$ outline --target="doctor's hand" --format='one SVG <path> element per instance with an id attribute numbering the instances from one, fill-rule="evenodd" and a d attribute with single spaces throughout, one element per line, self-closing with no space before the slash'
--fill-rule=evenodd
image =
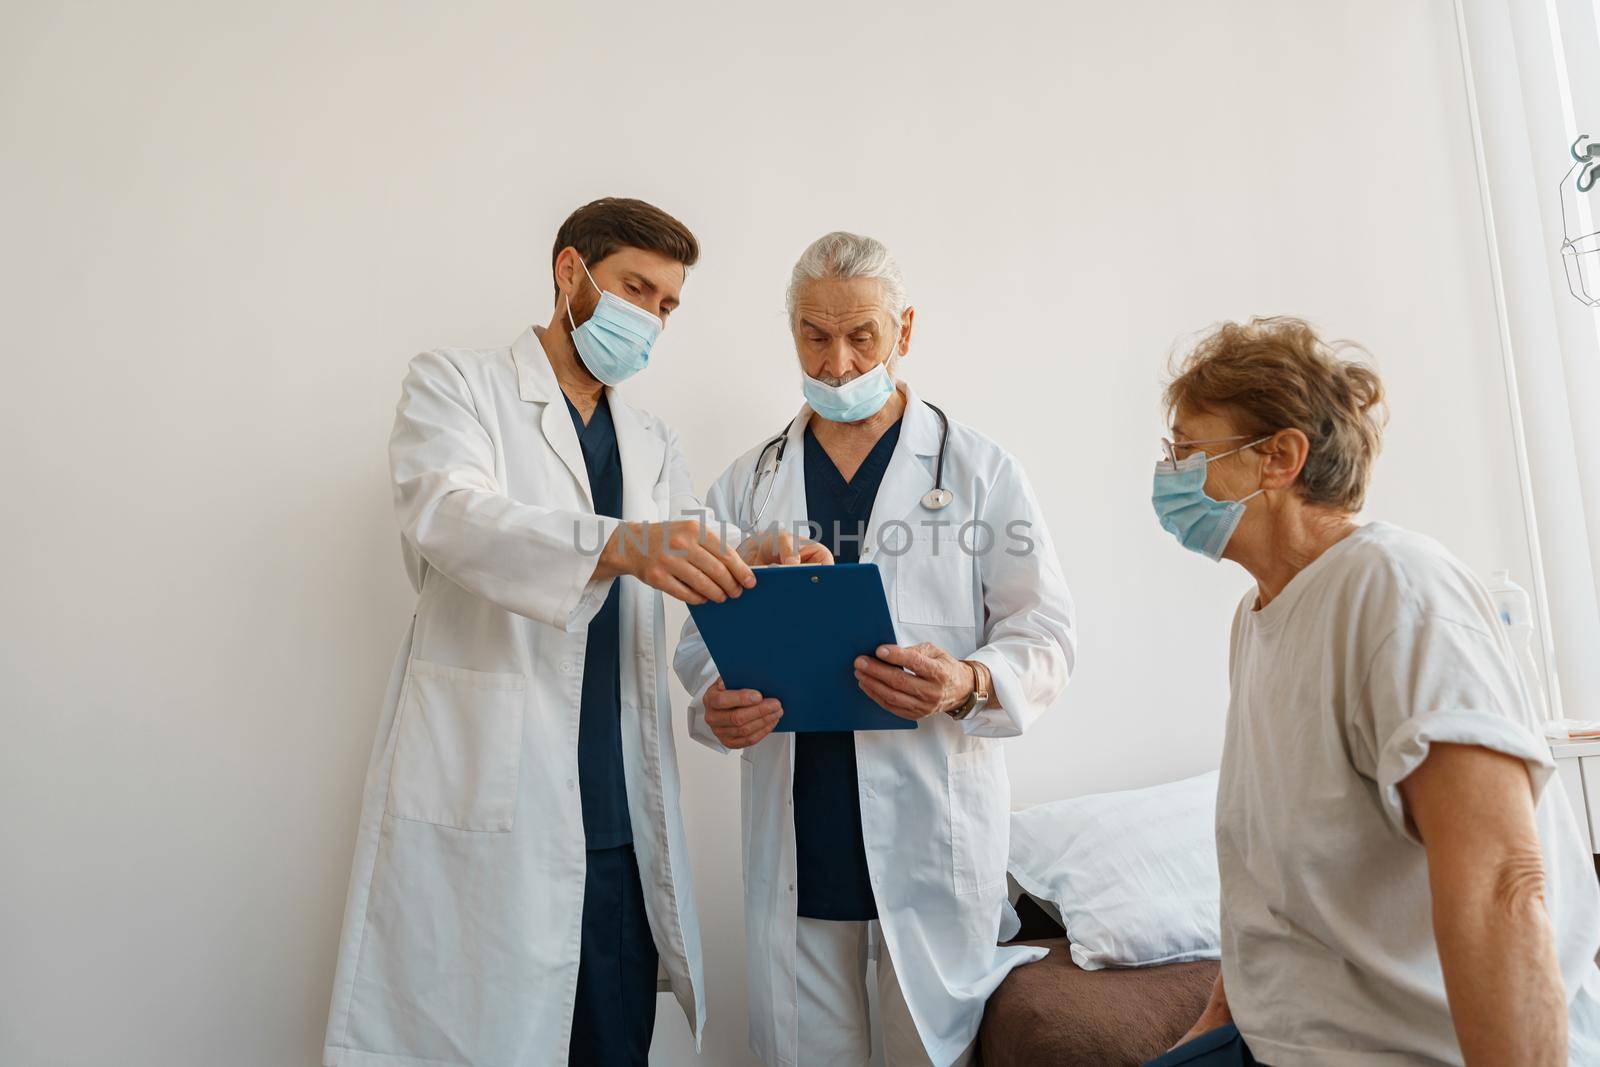
<path id="1" fill-rule="evenodd" d="M 724 545 L 712 529 L 693 519 L 656 523 L 624 523 L 615 530 L 602 550 L 593 576 L 601 580 L 627 574 L 686 603 L 723 602 L 755 584 L 755 578 L 748 564 L 733 550 Z"/>
<path id="2" fill-rule="evenodd" d="M 977 686 L 976 669 L 929 642 L 911 646 L 883 645 L 876 650 L 876 658 L 861 656 L 854 660 L 855 675 L 861 689 L 878 704 L 895 715 L 914 721 L 964 705 Z"/>
<path id="3" fill-rule="evenodd" d="M 752 690 L 726 690 L 720 676 L 708 689 L 704 695 L 705 721 L 719 741 L 728 749 L 740 749 L 754 745 L 771 733 L 782 715 L 781 704 L 775 699 L 764 699 L 759 692 Z"/>
<path id="4" fill-rule="evenodd" d="M 830 565 L 834 562 L 831 552 L 823 544 L 804 538 L 796 537 L 792 532 L 776 527 L 771 527 L 746 537 L 739 545 L 738 554 L 752 566 L 809 564 Z"/>

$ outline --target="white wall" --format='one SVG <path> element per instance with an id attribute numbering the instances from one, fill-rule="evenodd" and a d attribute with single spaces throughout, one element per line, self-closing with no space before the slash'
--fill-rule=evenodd
<path id="1" fill-rule="evenodd" d="M 0 304 L 6 350 L 0 433 L 6 463 L 0 648 L 0 1063 L 311 1065 L 319 1052 L 362 777 L 391 654 L 410 610 L 386 481 L 384 445 L 404 361 L 429 345 L 499 345 L 548 312 L 548 245 L 564 213 L 597 194 L 641 195 L 681 215 L 706 249 L 653 367 L 626 391 L 676 424 L 703 485 L 741 448 L 780 427 L 799 400 L 781 306 L 787 268 L 808 239 L 837 226 L 878 234 L 899 253 L 920 315 L 910 374 L 923 393 L 1018 453 L 1042 498 L 1081 610 L 1080 672 L 1059 708 L 1009 754 L 1018 802 L 1152 782 L 1213 767 L 1220 751 L 1225 629 L 1243 574 L 1184 554 L 1153 523 L 1147 499 L 1164 355 L 1179 337 L 1221 317 L 1295 311 L 1373 348 L 1396 410 L 1369 512 L 1440 535 L 1476 568 L 1527 568 L 1452 14 L 1447 0 L 988 3 L 984 6 L 525 4 L 218 5 L 170 1 L 145 5 L 9 3 L 0 17 Z M 711 1017 L 705 1063 L 745 1063 L 735 766 L 691 744 L 679 729 L 689 827 L 707 939 Z M 682 1017 L 663 1000 L 655 1050 L 661 1064 L 691 1060 Z"/>

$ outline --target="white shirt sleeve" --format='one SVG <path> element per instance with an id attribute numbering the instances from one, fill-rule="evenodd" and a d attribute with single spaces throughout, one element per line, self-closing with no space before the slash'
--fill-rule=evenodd
<path id="1" fill-rule="evenodd" d="M 1522 679 L 1502 640 L 1474 624 L 1427 613 L 1410 617 L 1385 638 L 1371 659 L 1360 698 L 1355 702 L 1348 727 L 1354 764 L 1375 780 L 1382 807 L 1393 825 L 1413 840 L 1421 842 L 1404 806 L 1399 785 L 1426 759 L 1433 743 L 1475 745 L 1525 761 L 1536 801 L 1555 769 L 1548 747 L 1534 728 Z"/>

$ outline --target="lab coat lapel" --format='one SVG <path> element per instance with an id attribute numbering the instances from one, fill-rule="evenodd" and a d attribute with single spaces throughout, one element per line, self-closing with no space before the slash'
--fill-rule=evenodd
<path id="1" fill-rule="evenodd" d="M 591 511 L 594 507 L 586 466 L 565 398 L 534 329 L 530 327 L 517 338 L 512 347 L 512 354 L 517 371 L 519 394 L 522 400 L 543 405 L 539 417 L 541 430 L 547 442 L 575 480 Z"/>
<path id="2" fill-rule="evenodd" d="M 541 417 L 541 427 L 552 449 L 565 465 L 572 476 L 576 480 L 591 511 L 594 506 L 585 463 L 582 456 L 581 447 L 564 398 L 545 402 Z"/>
<path id="3" fill-rule="evenodd" d="M 624 497 L 623 518 L 630 521 L 661 521 L 663 517 L 656 501 L 654 491 L 659 481 L 665 456 L 665 443 L 645 426 L 638 414 L 621 399 L 614 390 L 607 388 L 607 394 L 622 464 Z"/>
<path id="4" fill-rule="evenodd" d="M 937 455 L 939 440 L 937 417 L 915 394 L 909 386 L 903 386 L 906 402 L 900 434 L 880 485 L 869 520 L 860 558 L 863 563 L 872 561 L 885 538 L 892 553 L 900 549 L 925 515 L 913 514 L 920 506 L 921 498 L 933 487 L 928 458 Z M 886 524 L 896 524 L 887 532 L 883 531 Z"/>

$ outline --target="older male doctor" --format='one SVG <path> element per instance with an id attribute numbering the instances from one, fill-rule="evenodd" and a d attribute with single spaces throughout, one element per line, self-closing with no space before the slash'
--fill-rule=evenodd
<path id="1" fill-rule="evenodd" d="M 410 362 L 389 448 L 404 559 L 419 601 L 394 666 L 367 777 L 324 1054 L 328 1067 L 512 1066 L 644 1064 L 654 1021 L 658 961 L 698 1040 L 705 1016 L 699 935 L 687 864 L 665 673 L 663 592 L 693 603 L 736 596 L 755 579 L 742 559 L 679 515 L 699 510 L 675 435 L 657 419 L 626 404 L 609 388 L 642 368 L 699 252 L 694 236 L 678 221 L 639 200 L 604 199 L 574 211 L 557 234 L 553 254 L 556 312 L 503 348 L 430 350 Z"/>
<path id="2" fill-rule="evenodd" d="M 918 723 L 914 732 L 771 733 L 785 709 L 758 692 L 726 690 L 692 621 L 684 631 L 674 666 L 693 699 L 690 731 L 700 742 L 741 753 L 749 1022 L 752 1048 L 769 1066 L 865 1064 L 871 1055 L 866 980 L 868 941 L 879 942 L 877 981 L 885 1058 L 890 1065 L 967 1063 L 987 997 L 1010 969 L 1043 955 L 1037 949 L 996 947 L 1005 903 L 1009 786 L 1000 739 L 1021 734 L 1062 692 L 1073 664 L 1074 634 L 1069 594 L 1035 499 L 1018 462 L 1001 447 L 921 400 L 895 374 L 909 350 L 913 319 L 898 269 L 882 243 L 854 234 L 833 232 L 808 247 L 793 271 L 788 304 L 806 403 L 781 434 L 737 459 L 709 491 L 708 508 L 745 529 L 810 528 L 841 562 L 877 562 L 901 642 L 855 661 L 858 683 L 880 706 Z"/>

